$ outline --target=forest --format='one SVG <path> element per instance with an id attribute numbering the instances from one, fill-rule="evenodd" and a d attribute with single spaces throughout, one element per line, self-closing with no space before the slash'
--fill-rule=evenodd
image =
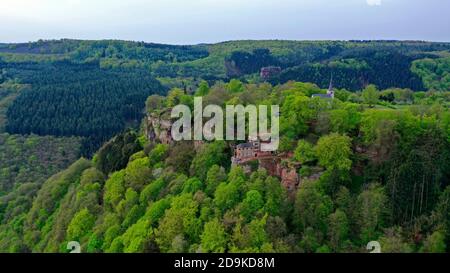
<path id="1" fill-rule="evenodd" d="M 83 252 L 364 252 L 367 241 L 378 240 L 384 252 L 448 252 L 450 233 L 450 187 L 449 182 L 450 132 L 449 91 L 412 92 L 404 89 L 378 90 L 373 84 L 356 93 L 338 89 L 334 100 L 311 98 L 311 94 L 325 92 L 315 84 L 294 82 L 273 86 L 267 83 L 246 85 L 236 80 L 229 83 L 218 83 L 210 87 L 204 82 L 195 94 L 220 105 L 231 104 L 279 104 L 281 108 L 281 143 L 279 152 L 292 151 L 294 155 L 281 164 L 298 168 L 300 184 L 294 189 L 284 188 L 278 177 L 270 176 L 265 169 L 256 167 L 249 171 L 242 166 L 231 166 L 232 144 L 221 141 L 204 142 L 200 147 L 194 147 L 192 142 L 159 143 L 148 139 L 143 125 L 140 131 L 128 130 L 111 139 L 90 160 L 81 158 L 65 170 L 53 176 L 42 185 L 29 210 L 13 217 L 4 217 L 0 235 L 0 247 L 5 252 L 65 252 L 68 241 L 80 241 Z M 177 101 L 189 102 L 194 97 L 172 88 L 166 98 L 154 95 L 147 100 L 147 112 L 151 113 L 170 106 Z M 10 215 L 8 206 L 2 214 Z"/>
<path id="2" fill-rule="evenodd" d="M 15 77 L 22 79 L 21 83 L 30 85 L 32 87 L 21 92 L 8 109 L 7 116 L 6 130 L 11 133 L 27 134 L 32 133 L 43 135 L 70 136 L 89 136 L 96 135 L 102 137 L 110 137 L 115 133 L 123 129 L 125 122 L 131 120 L 140 120 L 144 101 L 152 93 L 164 93 L 164 88 L 154 78 L 139 71 L 129 72 L 113 72 L 103 71 L 92 65 L 74 65 L 64 62 L 44 66 L 34 65 L 8 65 L 7 70 Z"/>
<path id="3" fill-rule="evenodd" d="M 402 41 L 232 41 L 215 44 L 179 46 L 113 40 L 89 41 L 64 39 L 0 45 L 0 252 L 67 252 L 68 241 L 79 241 L 83 252 L 302 252 L 365 252 L 368 241 L 379 240 L 383 252 L 448 252 L 450 245 L 450 111 L 450 43 Z M 281 110 L 280 125 L 281 144 L 278 153 L 291 155 L 281 160 L 280 165 L 295 172 L 299 179 L 295 187 L 286 187 L 281 177 L 273 175 L 256 161 L 243 165 L 232 165 L 233 148 L 241 142 L 205 141 L 200 144 L 189 142 L 162 143 L 149 137 L 147 116 L 169 109 L 180 102 L 191 106 L 194 96 L 203 96 L 204 105 L 213 103 L 221 106 L 243 104 L 279 105 Z M 312 94 L 324 94 L 332 77 L 335 94 L 334 100 L 312 98 Z M 261 67 L 280 67 L 280 72 L 265 79 L 260 76 Z"/>
<path id="4" fill-rule="evenodd" d="M 106 140 L 125 128 L 127 124 L 140 122 L 145 99 L 152 93 L 163 94 L 165 89 L 157 80 L 140 70 L 131 71 L 105 71 L 98 68 L 98 64 L 74 64 L 67 61 L 60 61 L 49 64 L 31 63 L 8 63 L 3 67 L 7 71 L 6 77 L 17 80 L 20 84 L 25 86 L 8 107 L 6 113 L 5 130 L 12 134 L 29 134 L 63 136 L 77 136 L 84 137 L 83 154 L 89 155 L 93 152 Z"/>

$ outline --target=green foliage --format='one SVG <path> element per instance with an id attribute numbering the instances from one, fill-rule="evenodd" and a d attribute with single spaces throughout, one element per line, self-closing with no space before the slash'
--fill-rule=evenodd
<path id="1" fill-rule="evenodd" d="M 89 162 L 63 178 L 65 186 L 61 188 L 45 186 L 44 190 L 56 196 L 44 205 L 44 193 L 40 193 L 29 215 L 24 213 L 12 221 L 10 229 L 0 228 L 0 247 L 13 251 L 25 250 L 51 252 L 64 251 L 64 245 L 71 235 L 80 238 L 83 248 L 90 252 L 289 252 L 295 251 L 324 253 L 357 251 L 369 241 L 377 240 L 383 243 L 383 252 L 445 252 L 448 240 L 448 193 L 439 191 L 445 184 L 448 151 L 446 129 L 442 124 L 443 110 L 426 112 L 397 110 L 365 109 L 356 104 L 344 103 L 322 104 L 318 101 L 306 98 L 312 120 L 325 111 L 334 125 L 329 128 L 346 134 L 315 135 L 315 124 L 308 124 L 305 139 L 290 138 L 289 143 L 298 144 L 285 150 L 293 153 L 293 159 L 283 160 L 283 166 L 296 167 L 298 162 L 305 164 L 299 171 L 303 181 L 295 192 L 287 190 L 277 178 L 271 177 L 266 169 L 251 170 L 248 174 L 239 166 L 226 170 L 229 160 L 226 143 L 217 141 L 203 144 L 196 153 L 186 153 L 173 161 L 169 160 L 180 151 L 192 149 L 189 145 L 155 145 L 147 154 L 139 149 L 128 156 L 128 162 L 121 170 L 112 172 L 104 182 L 105 176 L 99 169 L 98 156 L 94 159 L 96 168 Z M 427 224 L 420 227 L 424 239 L 416 246 L 410 242 L 411 235 L 408 226 L 417 219 L 425 219 Z M 296 89 L 288 89 L 273 96 L 295 96 Z M 190 166 L 191 174 L 187 175 L 175 162 L 181 162 Z M 423 185 L 432 190 L 423 194 L 416 189 Z M 428 205 L 419 205 L 421 197 Z M 379 179 L 383 184 L 368 183 Z M 313 181 L 304 181 L 305 175 Z M 20 239 L 24 230 L 24 242 Z"/>
<path id="2" fill-rule="evenodd" d="M 139 199 L 141 204 L 145 204 L 151 201 L 152 201 L 156 200 L 160 193 L 162 189 L 166 186 L 166 182 L 162 178 L 158 178 L 158 179 L 154 181 L 149 183 L 141 192 L 140 195 L 140 199 Z"/>
<path id="3" fill-rule="evenodd" d="M 259 192 L 255 190 L 251 190 L 246 193 L 246 196 L 242 202 L 241 213 L 245 219 L 251 219 L 255 214 L 257 212 L 263 207 L 264 203 L 263 197 L 260 192 Z"/>
<path id="4" fill-rule="evenodd" d="M 146 101 L 146 108 L 147 112 L 151 112 L 161 110 L 164 106 L 164 97 L 159 95 L 152 95 L 148 97 Z"/>
<path id="5" fill-rule="evenodd" d="M 339 250 L 343 244 L 348 238 L 350 229 L 348 219 L 345 213 L 341 210 L 337 209 L 334 213 L 329 216 L 328 234 L 331 248 L 335 251 Z"/>
<path id="6" fill-rule="evenodd" d="M 126 217 L 129 212 L 134 208 L 136 204 L 137 205 L 139 200 L 139 196 L 137 192 L 131 188 L 127 188 L 126 192 L 125 193 L 125 198 L 120 201 L 116 208 L 116 210 L 120 217 Z"/>
<path id="7" fill-rule="evenodd" d="M 42 137 L 34 135 L 25 136 L 15 135 L 10 135 L 6 133 L 0 135 L 0 192 L 8 192 L 23 184 L 32 183 L 37 186 L 42 184 L 48 178 L 57 172 L 66 168 L 78 158 L 81 147 L 81 139 L 72 137 L 68 138 L 59 138 L 48 136 Z"/>
<path id="8" fill-rule="evenodd" d="M 180 104 L 186 105 L 191 107 L 192 109 L 193 105 L 193 98 L 185 93 L 186 92 L 178 88 L 173 88 L 168 94 L 166 100 L 166 106 L 169 107 L 173 107 Z"/>
<path id="9" fill-rule="evenodd" d="M 295 221 L 297 229 L 301 232 L 305 231 L 309 226 L 321 233 L 326 235 L 327 227 L 328 217 L 333 210 L 333 204 L 330 197 L 321 192 L 313 182 L 306 181 L 297 194 L 295 204 Z"/>
<path id="10" fill-rule="evenodd" d="M 146 219 L 142 219 L 128 229 L 120 238 L 123 245 L 123 253 L 141 253 L 146 251 L 146 248 L 153 236 L 153 230 L 150 226 L 150 222 Z"/>
<path id="11" fill-rule="evenodd" d="M 280 183 L 278 179 L 268 176 L 264 181 L 264 193 L 266 202 L 264 206 L 264 210 L 271 215 L 276 216 L 287 216 L 287 209 L 286 209 L 288 194 L 287 196 L 287 191 Z"/>
<path id="12" fill-rule="evenodd" d="M 136 133 L 132 131 L 127 131 L 115 137 L 101 147 L 97 153 L 95 158 L 97 167 L 104 173 L 107 174 L 122 169 L 126 166 L 130 156 L 140 150 L 140 145 Z"/>
<path id="13" fill-rule="evenodd" d="M 61 40 L 0 47 L 0 128 L 42 134 L 86 136 L 82 139 L 5 135 L 0 135 L 0 252 L 64 252 L 68 240 L 80 240 L 84 252 L 319 252 L 363 252 L 368 241 L 379 240 L 383 252 L 446 252 L 449 244 L 449 143 L 450 117 L 448 113 L 449 95 L 446 88 L 445 43 L 405 42 L 356 42 L 239 41 L 199 46 L 173 46 L 117 41 L 83 41 Z M 135 127 L 142 113 L 161 114 L 180 102 L 191 107 L 195 95 L 204 97 L 205 102 L 219 105 L 232 104 L 281 105 L 281 141 L 279 151 L 281 166 L 300 170 L 301 179 L 298 187 L 286 188 L 286 179 L 280 179 L 276 162 L 267 170 L 258 168 L 267 164 L 247 164 L 254 168 L 230 167 L 231 146 L 221 140 L 202 143 L 180 142 L 167 145 L 152 143 L 147 139 L 144 122 L 140 134 L 128 130 L 107 142 L 90 161 L 81 159 L 64 171 L 47 178 L 72 163 L 77 157 L 83 140 L 83 155 L 125 127 Z M 372 86 L 356 94 L 343 89 L 337 90 L 334 101 L 310 97 L 325 92 L 332 71 L 335 87 L 356 91 L 364 88 L 363 83 L 370 82 L 385 90 L 379 92 Z M 277 86 L 262 82 L 256 74 L 267 65 L 281 66 L 284 71 L 268 79 Z M 149 94 L 164 94 L 165 90 L 153 77 L 161 79 L 171 90 L 167 97 L 153 95 L 143 103 Z M 445 91 L 412 92 L 425 89 L 419 76 L 428 88 Z M 433 56 L 430 62 L 413 61 Z M 298 78 L 312 83 L 291 82 Z"/>
<path id="14" fill-rule="evenodd" d="M 231 252 L 266 253 L 273 252 L 273 247 L 269 240 L 268 236 L 265 230 L 265 228 L 267 221 L 267 215 L 260 219 L 256 219 L 252 220 L 249 224 L 242 227 L 238 224 L 233 231 Z"/>
<path id="15" fill-rule="evenodd" d="M 320 165 L 330 170 L 345 171 L 350 170 L 352 163 L 350 156 L 352 155 L 351 144 L 351 138 L 344 135 L 344 136 L 334 133 L 327 136 L 320 138 L 315 149 L 318 159 Z"/>
<path id="16" fill-rule="evenodd" d="M 356 42 L 348 44 L 329 44 L 318 54 L 312 54 L 320 59 L 310 60 L 306 60 L 284 70 L 277 78 L 272 80 L 272 83 L 282 83 L 293 80 L 316 83 L 323 88 L 328 87 L 330 76 L 332 74 L 336 87 L 354 91 L 360 90 L 364 88 L 366 82 L 371 82 L 384 89 L 394 86 L 416 90 L 424 90 L 423 83 L 419 76 L 411 71 L 412 62 L 416 59 L 421 58 L 420 54 L 413 56 L 401 48 L 405 45 L 395 42 L 391 42 L 387 44 L 372 42 L 368 43 L 364 42 L 360 43 Z M 330 55 L 335 55 L 330 59 Z"/>
<path id="17" fill-rule="evenodd" d="M 163 252 L 172 252 L 185 251 L 188 249 L 182 248 L 183 249 L 178 248 L 179 244 L 173 244 L 180 240 L 187 240 L 191 242 L 197 240 L 200 232 L 200 224 L 198 219 L 196 216 L 198 209 L 198 204 L 192 199 L 192 195 L 188 194 L 183 194 L 173 199 L 170 209 L 166 210 L 165 215 L 161 220 L 158 228 L 155 233 L 156 237 L 156 241 Z"/>
<path id="18" fill-rule="evenodd" d="M 390 175 L 388 176 L 387 185 L 390 193 L 393 207 L 393 215 L 396 222 L 410 221 L 422 214 L 426 212 L 430 212 L 437 204 L 440 190 L 447 184 L 443 181 L 448 181 L 449 166 L 444 162 L 448 162 L 450 157 L 448 146 L 447 135 L 440 129 L 430 124 L 429 128 L 427 124 L 422 128 L 418 128 L 410 125 L 415 124 L 414 119 L 407 120 L 408 115 L 400 120 L 399 131 L 400 135 L 407 134 L 408 138 L 404 136 L 392 156 L 393 162 L 389 169 Z M 424 125 L 424 120 L 420 123 Z"/>
<path id="19" fill-rule="evenodd" d="M 288 95 L 285 99 L 281 108 L 281 113 L 283 113 L 280 119 L 280 128 L 281 134 L 291 139 L 298 137 L 306 133 L 308 128 L 307 123 L 309 121 L 314 117 L 315 111 L 308 106 L 311 99 L 301 94 L 296 95 Z"/>
<path id="20" fill-rule="evenodd" d="M 201 97 L 206 96 L 209 92 L 210 88 L 208 82 L 204 81 L 201 81 L 198 88 L 195 93 L 195 96 L 199 96 Z"/>
<path id="21" fill-rule="evenodd" d="M 422 251 L 428 253 L 445 253 L 446 249 L 445 235 L 441 232 L 439 231 L 435 231 L 435 232 L 427 237 L 425 241 L 423 246 Z"/>
<path id="22" fill-rule="evenodd" d="M 190 169 L 192 174 L 196 174 L 201 180 L 204 180 L 209 169 L 214 165 L 227 166 L 229 161 L 227 156 L 226 149 L 227 147 L 225 142 L 217 141 L 212 143 L 204 145 L 200 149 L 197 153 L 192 162 Z"/>
<path id="23" fill-rule="evenodd" d="M 234 183 L 230 183 L 228 184 L 224 183 L 220 183 L 217 188 L 214 195 L 215 196 L 214 200 L 214 204 L 222 211 L 225 211 L 232 208 L 239 202 L 240 190 L 238 186 Z"/>
<path id="24" fill-rule="evenodd" d="M 205 181 L 206 185 L 205 193 L 206 193 L 211 196 L 213 195 L 216 189 L 221 182 L 225 182 L 227 178 L 224 168 L 219 166 L 220 165 L 213 165 L 208 171 L 207 176 Z"/>
<path id="25" fill-rule="evenodd" d="M 356 129 L 360 121 L 360 113 L 359 113 L 356 105 L 349 104 L 343 109 L 337 109 L 329 111 L 330 127 L 330 131 L 342 134 L 349 133 Z"/>
<path id="26" fill-rule="evenodd" d="M 382 237 L 378 240 L 380 244 L 382 247 L 382 251 L 385 253 L 409 253 L 413 251 L 413 247 L 409 242 L 405 241 L 403 237 L 401 236 L 402 230 L 402 229 L 397 227 L 393 227 L 393 228 L 388 229 Z"/>
<path id="27" fill-rule="evenodd" d="M 224 212 L 229 209 L 233 208 L 236 205 L 241 201 L 242 194 L 241 189 L 245 182 L 245 175 L 240 167 L 235 167 L 231 169 L 231 170 L 228 176 L 228 183 L 222 182 L 224 183 L 219 184 L 215 192 L 214 203 L 220 211 Z"/>
<path id="28" fill-rule="evenodd" d="M 116 172 L 112 174 L 105 184 L 104 203 L 107 204 L 113 208 L 115 208 L 118 204 L 123 198 L 125 193 L 125 182 L 124 180 L 125 172 L 123 169 L 122 171 Z"/>
<path id="29" fill-rule="evenodd" d="M 308 142 L 304 140 L 299 140 L 299 141 L 295 150 L 294 155 L 294 159 L 299 162 L 299 163 L 304 164 L 310 163 L 316 160 L 316 155 L 314 150 L 314 146 Z"/>
<path id="30" fill-rule="evenodd" d="M 101 250 L 103 242 L 96 234 L 92 234 L 88 242 L 86 251 L 89 253 L 99 253 Z"/>
<path id="31" fill-rule="evenodd" d="M 312 173 L 311 167 L 310 167 L 306 165 L 304 165 L 304 167 L 303 165 L 299 171 L 299 175 L 302 177 L 307 177 L 311 175 Z"/>
<path id="32" fill-rule="evenodd" d="M 363 101 L 371 107 L 378 103 L 379 97 L 379 92 L 376 87 L 375 85 L 369 85 L 363 90 L 362 95 Z"/>
<path id="33" fill-rule="evenodd" d="M 150 181 L 152 173 L 150 167 L 150 161 L 148 157 L 144 157 L 146 158 L 137 159 L 128 163 L 127 167 L 125 169 L 125 173 L 124 180 L 127 187 L 130 187 L 136 190 L 140 190 Z"/>
<path id="34" fill-rule="evenodd" d="M 168 153 L 168 145 L 164 144 L 157 144 L 155 147 L 149 154 L 150 161 L 149 162 L 150 165 L 153 166 L 157 163 L 162 162 L 160 161 L 164 160 Z"/>
<path id="35" fill-rule="evenodd" d="M 203 232 L 201 236 L 201 245 L 202 251 L 206 252 L 219 253 L 224 253 L 227 248 L 227 244 L 228 238 L 224 228 L 217 218 L 216 218 L 205 224 Z"/>
<path id="36" fill-rule="evenodd" d="M 381 136 L 381 130 L 384 126 L 385 129 L 385 121 L 396 120 L 398 115 L 395 111 L 391 110 L 377 110 L 373 109 L 373 110 L 366 111 L 362 114 L 361 127 L 360 129 L 363 134 L 364 140 L 368 143 L 374 142 L 378 138 Z"/>
<path id="37" fill-rule="evenodd" d="M 151 226 L 156 227 L 158 223 L 159 220 L 164 216 L 165 212 L 171 205 L 171 200 L 169 199 L 161 199 L 151 204 L 145 214 L 144 218 L 149 220 Z"/>
<path id="38" fill-rule="evenodd" d="M 129 161 L 129 162 L 136 161 L 134 160 L 145 158 L 147 156 L 144 151 L 140 151 L 130 156 Z M 139 142 L 141 143 L 141 146 L 144 146 L 141 141 L 140 139 L 142 138 L 139 138 Z"/>
<path id="39" fill-rule="evenodd" d="M 387 224 L 388 216 L 388 199 L 386 195 L 385 190 L 382 186 L 376 184 L 372 184 L 357 197 L 357 218 L 358 224 L 360 228 L 360 237 L 362 242 L 369 242 L 378 238 L 382 229 Z"/>
<path id="40" fill-rule="evenodd" d="M 184 183 L 182 191 L 184 193 L 190 193 L 194 194 L 198 191 L 202 190 L 204 188 L 203 185 L 202 181 L 195 177 L 189 179 Z"/>
<path id="41" fill-rule="evenodd" d="M 144 208 L 138 205 L 134 205 L 128 212 L 125 217 L 122 223 L 122 228 L 126 229 L 127 228 L 128 228 L 135 223 L 141 218 L 145 211 L 144 212 Z"/>
<path id="42" fill-rule="evenodd" d="M 74 216 L 69 225 L 67 231 L 67 237 L 69 241 L 83 241 L 83 239 L 87 236 L 89 236 L 89 232 L 90 232 L 95 223 L 95 216 L 91 214 L 88 210 L 89 209 L 83 209 Z"/>
<path id="43" fill-rule="evenodd" d="M 86 188 L 91 186 L 95 184 L 103 184 L 105 179 L 104 174 L 102 173 L 94 167 L 93 167 L 84 171 L 80 179 L 80 184 L 81 186 Z"/>
<path id="44" fill-rule="evenodd" d="M 6 118 L 8 108 L 19 94 L 24 91 L 27 90 L 28 86 L 12 82 L 13 81 L 3 82 L 2 84 L 2 78 L 4 78 L 3 73 L 4 75 L 5 71 L 1 71 L 0 74 L 0 133 L 4 132 L 5 127 L 6 123 Z"/>
<path id="45" fill-rule="evenodd" d="M 446 58 L 428 59 L 430 58 L 418 60 L 413 62 L 411 70 L 415 73 L 420 76 L 423 81 L 425 86 L 429 89 L 446 91 L 450 90 L 450 57 L 444 57 Z"/>
<path id="46" fill-rule="evenodd" d="M 226 86 L 227 90 L 232 93 L 239 93 L 244 91 L 244 87 L 241 81 L 240 81 L 236 79 L 232 79 Z"/>
<path id="47" fill-rule="evenodd" d="M 93 166 L 90 162 L 84 159 L 80 159 L 64 171 L 57 174 L 48 179 L 43 185 L 35 198 L 27 216 L 24 226 L 24 241 L 30 249 L 36 249 L 36 251 L 43 251 L 47 248 L 52 249 L 55 251 L 59 249 L 58 242 L 49 240 L 48 242 L 43 241 L 38 244 L 39 238 L 35 236 L 40 233 L 43 237 L 53 235 L 56 233 L 62 233 L 62 239 L 64 235 L 68 218 L 61 219 L 61 222 L 55 221 L 55 215 L 62 215 L 72 216 L 71 212 L 60 213 L 60 204 L 65 198 L 70 196 L 75 192 L 70 187 L 79 181 L 83 172 Z M 70 208 L 69 204 L 64 203 L 64 208 Z M 53 230 L 51 229 L 54 224 L 58 227 Z"/>
<path id="48" fill-rule="evenodd" d="M 69 62 L 60 62 L 49 64 L 15 64 L 18 75 L 11 75 L 20 78 L 22 83 L 31 84 L 31 89 L 26 92 L 21 92 L 8 108 L 6 129 L 9 133 L 26 134 L 34 133 L 39 135 L 78 136 L 88 137 L 94 140 L 96 145 L 124 129 L 125 123 L 133 120 L 137 123 L 142 117 L 141 112 L 146 98 L 153 93 L 161 93 L 164 89 L 160 83 L 143 71 L 129 72 L 114 72 L 101 69 L 92 64 L 73 64 Z"/>
<path id="49" fill-rule="evenodd" d="M 189 174 L 190 167 L 193 159 L 196 153 L 194 148 L 192 144 L 188 141 L 184 141 L 177 143 L 169 149 L 167 157 L 165 161 L 167 165 L 177 169 L 180 173 Z"/>

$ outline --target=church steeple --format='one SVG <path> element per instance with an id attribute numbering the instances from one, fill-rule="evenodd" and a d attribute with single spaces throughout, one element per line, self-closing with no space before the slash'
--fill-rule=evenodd
<path id="1" fill-rule="evenodd" d="M 333 74 L 331 74 L 330 82 L 328 90 L 329 91 L 333 90 Z"/>
<path id="2" fill-rule="evenodd" d="M 328 99 L 334 99 L 335 95 L 333 84 L 333 76 L 331 73 L 331 77 L 329 87 L 326 94 L 321 93 L 319 94 L 312 94 L 312 98 L 316 97 Z"/>
<path id="3" fill-rule="evenodd" d="M 330 82 L 328 90 L 327 89 L 327 94 L 332 98 L 334 98 L 334 94 L 333 81 L 333 74 L 331 74 Z"/>

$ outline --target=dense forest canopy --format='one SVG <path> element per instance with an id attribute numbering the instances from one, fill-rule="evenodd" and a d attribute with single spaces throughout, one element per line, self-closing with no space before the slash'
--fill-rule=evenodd
<path id="1" fill-rule="evenodd" d="M 442 58 L 450 48 L 450 43 L 437 43 L 414 41 L 280 41 L 276 40 L 258 41 L 233 41 L 214 44 L 179 46 L 110 40 L 98 41 L 65 40 L 42 41 L 25 44 L 0 44 L 0 59 L 9 62 L 51 62 L 63 60 L 79 63 L 99 62 L 101 69 L 133 69 L 140 68 L 147 69 L 156 77 L 185 78 L 183 79 L 201 78 L 213 81 L 230 77 L 239 77 L 248 78 L 265 66 L 276 65 L 287 71 L 277 81 L 298 80 L 303 82 L 312 81 L 324 88 L 323 78 L 329 78 L 330 70 L 336 70 L 336 75 L 343 74 L 338 87 L 354 90 L 362 89 L 366 83 L 386 83 L 381 88 L 400 87 L 423 90 L 420 79 L 424 75 L 411 72 L 412 61 L 427 58 Z M 347 75 L 358 78 L 357 84 L 346 79 Z M 323 66 L 323 69 L 310 69 L 315 65 Z M 389 67 L 388 72 L 383 68 Z"/>
<path id="2" fill-rule="evenodd" d="M 34 135 L 27 136 L 11 135 L 4 133 L 0 135 L 0 178 L 2 182 L 0 185 L 0 195 L 12 189 L 16 186 L 25 183 L 35 183 L 46 179 L 50 175 L 65 168 L 80 156 L 81 140 L 75 137 L 67 138 L 60 138 L 49 136 L 41 137 Z"/>
<path id="3" fill-rule="evenodd" d="M 0 252 L 66 252 L 67 241 L 79 241 L 84 252 L 362 252 L 369 240 L 379 240 L 385 252 L 448 252 L 450 245 L 450 191 L 449 187 L 450 137 L 450 44 L 413 41 L 232 41 L 215 44 L 179 46 L 111 40 L 89 41 L 63 39 L 16 44 L 0 44 Z M 149 138 L 146 115 L 166 110 L 181 102 L 192 106 L 193 96 L 202 96 L 205 103 L 224 104 L 276 104 L 281 106 L 281 140 L 279 154 L 290 155 L 279 163 L 299 177 L 299 185 L 287 187 L 282 179 L 253 161 L 246 166 L 232 166 L 233 143 L 215 141 L 195 144 L 188 142 L 166 144 Z M 335 90 L 334 100 L 312 98 L 312 94 L 324 94 L 332 76 Z M 278 73 L 265 78 L 259 74 L 263 67 L 275 67 Z"/>
<path id="4" fill-rule="evenodd" d="M 58 61 L 51 63 L 9 63 L 0 64 L 7 77 L 27 86 L 18 95 L 7 109 L 5 127 L 7 132 L 14 134 L 30 134 L 62 136 L 80 136 L 89 138 L 96 143 L 104 141 L 125 128 L 126 124 L 132 122 L 139 123 L 141 118 L 145 100 L 151 93 L 164 94 L 165 88 L 149 74 L 139 69 L 131 71 L 111 71 L 99 69 L 98 63 L 75 64 L 67 61 Z M 93 145 L 95 149 L 99 146 Z"/>
<path id="5" fill-rule="evenodd" d="M 7 251 L 64 252 L 68 241 L 78 240 L 85 252 L 363 252 L 368 241 L 377 240 L 383 245 L 383 252 L 446 252 L 450 243 L 449 229 L 450 151 L 450 131 L 449 92 L 435 91 L 414 93 L 406 89 L 391 89 L 380 91 L 372 84 L 357 94 L 338 89 L 334 100 L 311 98 L 311 94 L 325 92 L 316 85 L 297 82 L 274 86 L 267 84 L 244 84 L 236 80 L 227 84 L 219 83 L 211 87 L 203 82 L 195 94 L 219 105 L 232 103 L 255 104 L 281 104 L 281 137 L 280 152 L 291 151 L 293 156 L 284 160 L 281 165 L 297 170 L 301 183 L 293 189 L 285 187 L 277 176 L 271 176 L 266 169 L 256 167 L 249 170 L 241 166 L 231 165 L 232 144 L 221 141 L 204 142 L 199 147 L 188 141 L 165 144 L 149 139 L 144 126 L 140 132 L 127 131 L 114 137 L 99 150 L 92 160 L 80 159 L 67 169 L 47 180 L 39 190 L 29 210 L 18 215 L 10 214 L 11 207 L 3 207 L 3 224 L 0 228 L 0 250 Z M 165 97 L 152 95 L 146 102 L 148 113 L 159 113 L 177 101 L 188 102 L 194 98 L 175 88 Z"/>
<path id="6" fill-rule="evenodd" d="M 164 93 L 164 88 L 148 74 L 136 72 L 113 72 L 103 71 L 89 65 L 74 65 L 63 63 L 58 63 L 46 68 L 41 68 L 37 71 L 27 75 L 28 70 L 24 73 L 23 82 L 32 85 L 30 89 L 22 92 L 8 109 L 6 128 L 8 132 L 25 134 L 32 133 L 47 135 L 70 136 L 69 135 L 110 137 L 124 127 L 125 120 L 140 120 L 145 99 L 152 93 Z"/>
<path id="7" fill-rule="evenodd" d="M 380 52 L 376 50 L 368 50 L 363 52 L 359 51 L 352 53 L 347 53 L 345 58 L 332 60 L 323 64 L 308 64 L 292 67 L 283 71 L 279 77 L 272 80 L 274 83 L 279 82 L 286 82 L 290 80 L 300 80 L 317 83 L 324 88 L 327 84 L 327 80 L 332 74 L 337 87 L 352 90 L 360 90 L 370 83 L 374 84 L 383 89 L 392 87 L 407 88 L 418 91 L 425 90 L 421 78 L 410 70 L 411 64 L 416 58 L 393 51 L 388 51 Z"/>
<path id="8" fill-rule="evenodd" d="M 68 54 L 71 59 L 81 62 L 93 60 L 101 58 L 126 59 L 138 59 L 144 62 L 165 61 L 180 61 L 180 62 L 192 60 L 208 56 L 208 52 L 204 46 L 182 46 L 137 42 L 113 40 L 94 41 L 90 41 L 63 39 L 64 40 L 39 41 L 34 43 L 10 44 L 0 44 L 0 52 L 10 53 L 54 55 L 63 54 Z"/>

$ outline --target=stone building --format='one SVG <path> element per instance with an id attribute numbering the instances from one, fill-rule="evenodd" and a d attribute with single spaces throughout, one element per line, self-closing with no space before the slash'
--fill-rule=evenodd
<path id="1" fill-rule="evenodd" d="M 260 77 L 264 80 L 268 80 L 271 78 L 280 74 L 282 70 L 281 67 L 271 66 L 267 67 L 265 67 L 261 68 L 260 75 Z"/>
<path id="2" fill-rule="evenodd" d="M 235 164 L 241 164 L 249 161 L 256 160 L 263 157 L 269 157 L 273 156 L 274 153 L 269 151 L 262 151 L 261 148 L 261 142 L 258 140 L 250 140 L 249 142 L 236 145 L 232 159 L 232 163 Z"/>
<path id="3" fill-rule="evenodd" d="M 251 140 L 248 142 L 237 145 L 234 149 L 234 154 L 231 160 L 233 165 L 237 165 L 241 166 L 246 170 L 250 170 L 247 165 L 251 162 L 258 161 L 259 167 L 267 170 L 269 175 L 280 178 L 282 185 L 289 191 L 295 191 L 300 181 L 297 172 L 297 166 L 291 166 L 284 164 L 284 161 L 288 160 L 294 155 L 291 153 L 276 154 L 275 152 L 261 151 L 261 142 L 258 140 Z"/>

